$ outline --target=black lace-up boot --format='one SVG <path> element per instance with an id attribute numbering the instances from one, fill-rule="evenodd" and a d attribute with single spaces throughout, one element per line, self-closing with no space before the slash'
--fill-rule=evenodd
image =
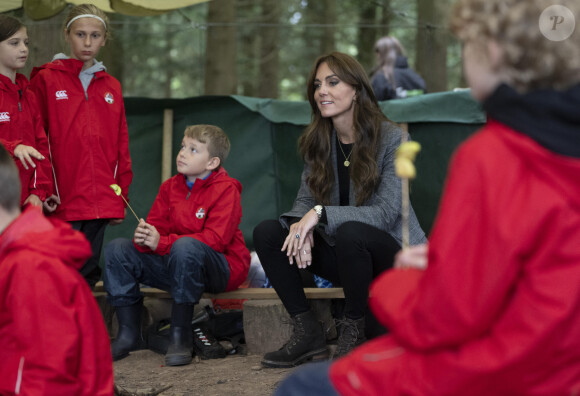
<path id="1" fill-rule="evenodd" d="M 292 367 L 310 360 L 328 359 L 328 351 L 326 345 L 325 335 L 321 324 L 312 311 L 308 311 L 291 317 L 293 328 L 293 333 L 289 341 L 277 351 L 266 353 L 262 361 L 263 365 L 269 367 Z"/>
<path id="2" fill-rule="evenodd" d="M 111 347 L 113 362 L 124 358 L 128 356 L 129 352 L 145 348 L 145 343 L 143 338 L 141 329 L 142 315 L 142 300 L 139 302 L 129 306 L 116 307 L 116 312 L 118 323 L 118 331 L 116 339 L 112 342 Z"/>
<path id="3" fill-rule="evenodd" d="M 344 319 L 336 321 L 339 329 L 339 336 L 337 342 L 337 348 L 333 358 L 339 358 L 349 353 L 352 349 L 366 341 L 365 332 L 365 317 L 357 319 L 351 319 L 345 316 Z"/>

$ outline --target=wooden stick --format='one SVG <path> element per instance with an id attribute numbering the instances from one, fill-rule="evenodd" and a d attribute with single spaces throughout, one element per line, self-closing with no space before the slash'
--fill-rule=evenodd
<path id="1" fill-rule="evenodd" d="M 164 112 L 163 127 L 162 150 L 162 156 L 161 183 L 162 183 L 171 177 L 172 166 L 173 160 L 172 148 L 173 142 L 173 109 L 165 109 Z"/>
<path id="2" fill-rule="evenodd" d="M 402 196 L 402 248 L 404 249 L 409 247 L 409 205 L 410 207 L 409 200 L 410 202 L 409 193 L 409 179 L 405 177 L 401 178 Z M 405 143 L 408 138 L 408 133 L 406 129 L 403 129 L 401 140 L 401 144 Z"/>
<path id="3" fill-rule="evenodd" d="M 140 222 L 140 220 L 138 216 L 137 216 L 135 212 L 127 201 L 123 196 L 124 195 L 120 195 L 126 204 L 134 215 L 138 222 Z"/>

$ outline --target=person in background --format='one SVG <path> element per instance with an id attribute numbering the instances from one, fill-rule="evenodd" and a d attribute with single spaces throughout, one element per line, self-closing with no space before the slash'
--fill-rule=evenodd
<path id="1" fill-rule="evenodd" d="M 21 206 L 29 204 L 45 208 L 47 212 L 55 211 L 58 200 L 52 193 L 53 187 L 52 180 L 52 169 L 48 156 L 48 143 L 34 95 L 28 89 L 28 79 L 16 71 L 24 66 L 28 57 L 28 39 L 26 27 L 17 19 L 6 15 L 0 15 L 0 142 L 9 152 L 13 157 L 18 167 L 21 185 Z"/>
<path id="2" fill-rule="evenodd" d="M 572 34 L 558 41 L 550 39 L 555 20 L 541 14 L 555 2 L 548 0 L 460 0 L 455 6 L 451 19 L 451 29 L 462 42 L 464 71 L 473 96 L 481 102 L 488 115 L 487 125 L 461 145 L 453 157 L 438 215 L 427 245 L 412 247 L 399 255 L 394 269 L 379 277 L 371 287 L 370 306 L 390 333 L 367 343 L 332 365 L 317 364 L 296 373 L 279 388 L 277 395 L 301 394 L 334 395 L 357 395 L 534 396 L 577 395 L 580 390 L 580 138 L 580 28 L 572 29 L 574 21 L 569 15 L 580 15 L 580 4 L 575 0 L 558 0 L 561 34 Z M 542 23 L 548 26 L 546 37 L 541 29 Z"/>
<path id="3" fill-rule="evenodd" d="M 17 169 L 9 153 L 0 144 L 0 351 L 0 394 L 8 396 L 17 395 L 56 395 L 113 396 L 113 367 L 109 351 L 109 339 L 102 315 L 90 290 L 78 270 L 91 253 L 90 247 L 82 233 L 72 230 L 69 224 L 53 218 L 46 218 L 41 211 L 30 206 L 20 211 L 20 183 Z"/>
<path id="4" fill-rule="evenodd" d="M 280 350 L 266 353 L 261 364 L 270 367 L 292 367 L 310 359 L 327 357 L 326 336 L 304 294 L 301 272 L 307 270 L 343 288 L 345 296 L 344 316 L 341 320 L 335 357 L 343 356 L 366 340 L 365 330 L 368 290 L 371 280 L 392 266 L 394 257 L 401 247 L 401 182 L 394 172 L 394 154 L 402 139 L 402 131 L 385 117 L 378 105 L 363 67 L 352 57 L 343 53 L 335 52 L 317 59 L 308 79 L 307 92 L 313 115 L 311 124 L 305 129 L 298 142 L 299 150 L 305 162 L 299 190 L 292 209 L 281 215 L 279 220 L 265 220 L 254 229 L 254 245 L 267 276 L 291 317 L 294 330 L 290 339 Z M 411 207 L 410 214 L 410 228 L 411 242 L 416 244 L 425 242 L 425 236 Z"/>
<path id="5" fill-rule="evenodd" d="M 425 81 L 422 77 L 409 67 L 405 51 L 399 40 L 391 36 L 386 36 L 378 40 L 374 46 L 378 64 L 371 74 L 371 81 L 373 89 L 378 100 L 385 100 L 410 97 L 422 94 L 427 92 Z"/>
<path id="6" fill-rule="evenodd" d="M 70 222 L 74 229 L 82 231 L 91 243 L 93 255 L 80 270 L 91 287 L 99 281 L 101 273 L 99 263 L 105 230 L 108 224 L 119 224 L 125 216 L 126 210 L 124 200 L 109 187 L 114 183 L 121 187 L 123 197 L 127 198 L 128 190 L 133 177 L 129 150 L 128 135 L 122 92 L 119 82 L 107 73 L 104 64 L 95 60 L 110 34 L 108 19 L 104 12 L 92 4 L 81 4 L 72 8 L 64 22 L 64 34 L 71 55 L 56 54 L 53 61 L 33 70 L 31 74 L 31 89 L 36 93 L 50 147 L 51 160 L 55 175 L 55 191 L 61 203 L 53 215 L 58 218 Z"/>

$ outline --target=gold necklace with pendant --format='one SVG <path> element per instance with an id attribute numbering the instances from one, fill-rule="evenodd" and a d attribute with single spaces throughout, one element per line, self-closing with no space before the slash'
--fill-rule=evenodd
<path id="1" fill-rule="evenodd" d="M 344 163 L 343 163 L 345 167 L 349 167 L 350 163 L 349 159 L 353 151 L 353 147 L 350 152 L 348 156 L 345 154 L 340 141 L 337 135 L 337 139 L 339 147 L 345 159 Z"/>

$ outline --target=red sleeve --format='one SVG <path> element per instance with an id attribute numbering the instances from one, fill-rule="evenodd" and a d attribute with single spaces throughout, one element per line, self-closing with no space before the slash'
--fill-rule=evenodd
<path id="1" fill-rule="evenodd" d="M 453 160 L 439 212 L 430 240 L 428 269 L 420 276 L 414 271 L 391 271 L 377 280 L 373 286 L 371 304 L 376 313 L 399 341 L 406 346 L 423 349 L 457 345 L 467 340 L 480 335 L 489 327 L 507 299 L 517 273 L 517 266 L 507 264 L 509 253 L 488 247 L 498 242 L 492 226 L 495 219 L 489 203 L 495 194 L 485 182 L 484 172 L 468 151 L 460 150 Z"/>
<path id="2" fill-rule="evenodd" d="M 128 200 L 128 191 L 133 177 L 133 173 L 131 167 L 131 161 L 129 149 L 129 142 L 128 129 L 125 114 L 125 108 L 123 103 L 121 118 L 119 128 L 118 153 L 118 163 L 116 173 L 116 179 L 117 183 L 121 188 L 123 196 Z"/>
<path id="3" fill-rule="evenodd" d="M 53 179 L 52 168 L 47 137 L 43 126 L 43 122 L 38 109 L 37 101 L 33 92 L 29 88 L 26 93 L 30 112 L 34 127 L 35 141 L 35 148 L 46 158 L 41 161 L 36 161 L 37 164 L 35 180 L 32 180 L 29 190 L 31 194 L 36 194 L 43 202 L 48 197 L 53 194 Z"/>
<path id="4" fill-rule="evenodd" d="M 46 87 L 44 77 L 38 74 L 33 78 L 31 80 L 28 88 L 34 94 L 36 105 L 42 121 L 42 126 L 48 136 L 50 130 L 48 129 L 49 123 L 48 110 L 46 102 L 47 98 L 46 93 Z"/>
<path id="5" fill-rule="evenodd" d="M 22 140 L 10 141 L 0 138 L 0 144 L 2 144 L 10 154 L 10 155 L 14 157 L 14 153 L 15 147 L 22 143 Z"/>

